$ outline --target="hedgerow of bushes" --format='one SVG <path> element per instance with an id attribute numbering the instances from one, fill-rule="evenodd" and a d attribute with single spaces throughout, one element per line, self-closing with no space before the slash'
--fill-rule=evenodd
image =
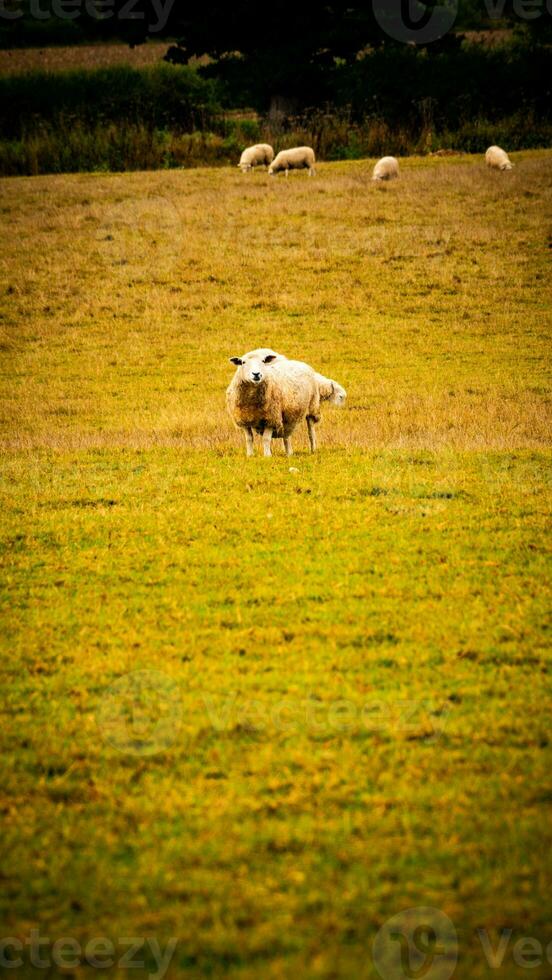
<path id="1" fill-rule="evenodd" d="M 91 71 L 45 72 L 0 78 L 0 175 L 102 170 L 124 170 L 234 163 L 244 145 L 265 140 L 277 147 L 305 143 L 313 146 L 319 158 L 328 160 L 380 155 L 430 152 L 444 148 L 480 153 L 491 143 L 505 144 L 509 150 L 552 145 L 552 49 L 545 46 L 511 44 L 492 49 L 467 44 L 437 54 L 403 45 L 376 49 L 348 66 L 336 66 L 332 74 L 332 102 L 290 114 L 233 116 L 228 107 L 244 101 L 235 79 L 233 89 L 191 67 L 164 64 L 143 70 L 121 67 Z"/>

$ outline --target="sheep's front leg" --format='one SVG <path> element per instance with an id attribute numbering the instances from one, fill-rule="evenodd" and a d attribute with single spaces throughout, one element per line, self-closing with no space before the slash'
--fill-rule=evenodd
<path id="1" fill-rule="evenodd" d="M 314 453 L 317 447 L 316 442 L 316 438 L 315 425 L 314 420 L 310 417 L 306 417 L 310 447 L 312 453 Z"/>
<path id="2" fill-rule="evenodd" d="M 291 437 L 284 437 L 284 445 L 286 456 L 290 457 L 293 453 L 291 442 Z"/>
<path id="3" fill-rule="evenodd" d="M 265 457 L 269 457 L 272 455 L 271 448 L 272 432 L 274 431 L 270 428 L 264 430 L 262 437 L 263 450 L 263 454 Z"/>
<path id="4" fill-rule="evenodd" d="M 254 441 L 253 432 L 252 428 L 245 428 L 246 453 L 247 457 L 250 457 L 254 455 Z"/>
<path id="5" fill-rule="evenodd" d="M 286 168 L 285 171 L 285 177 L 288 178 L 289 174 L 289 168 Z"/>

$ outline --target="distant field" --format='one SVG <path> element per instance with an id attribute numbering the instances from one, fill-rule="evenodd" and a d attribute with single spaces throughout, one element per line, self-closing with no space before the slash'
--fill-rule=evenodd
<path id="1" fill-rule="evenodd" d="M 149 41 L 131 49 L 128 44 L 110 43 L 78 44 L 74 45 L 33 48 L 0 49 L 0 75 L 17 74 L 37 70 L 61 71 L 66 70 L 103 68 L 120 65 L 139 67 L 155 64 L 161 60 L 173 41 Z M 511 37 L 511 31 L 505 30 L 466 32 L 466 36 L 470 41 L 487 45 L 491 47 L 505 43 Z"/>
<path id="2" fill-rule="evenodd" d="M 4 50 L 0 49 L 0 75 L 17 74 L 38 70 L 57 71 L 84 69 L 90 70 L 121 65 L 128 65 L 136 68 L 157 64 L 163 57 L 172 42 L 166 41 L 159 42 L 152 41 L 131 48 L 126 44 L 83 44 L 68 46 L 57 46 L 41 48 L 19 48 Z"/>
<path id="3" fill-rule="evenodd" d="M 51 939 L 108 937 L 121 954 L 120 936 L 178 940 L 166 976 L 261 978 L 449 978 L 473 978 L 526 976 L 511 952 L 521 936 L 550 943 L 551 766 L 550 749 L 550 383 L 552 150 L 513 154 L 513 174 L 488 173 L 479 157 L 407 159 L 393 185 L 370 184 L 371 160 L 320 165 L 318 177 L 242 175 L 234 168 L 0 180 L 0 316 L 3 371 L 0 410 L 3 581 L 2 808 L 5 822 L 1 904 L 6 934 L 24 940 L 34 926 Z M 264 344 L 310 362 L 348 387 L 348 407 L 324 412 L 317 456 L 309 457 L 304 433 L 296 441 L 296 457 L 246 460 L 241 438 L 225 415 L 224 392 L 233 372 L 228 357 Z M 423 905 L 444 954 L 438 971 L 415 974 L 394 957 L 397 939 L 372 947 L 381 926 L 400 911 Z M 497 948 L 503 928 L 513 930 L 500 970 L 490 970 L 477 929 Z M 551 970 L 544 954 L 530 975 L 545 980 Z M 442 931 L 442 912 L 455 924 L 457 943 Z"/>

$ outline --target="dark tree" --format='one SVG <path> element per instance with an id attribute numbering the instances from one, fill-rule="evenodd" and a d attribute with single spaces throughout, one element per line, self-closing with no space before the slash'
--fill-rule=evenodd
<path id="1" fill-rule="evenodd" d="M 262 110 L 279 106 L 286 109 L 317 105 L 333 100 L 336 76 L 347 65 L 353 64 L 358 54 L 368 47 L 404 45 L 407 40 L 417 47 L 426 47 L 429 55 L 452 53 L 460 45 L 462 37 L 454 27 L 521 27 L 527 34 L 541 32 L 548 15 L 534 22 L 522 22 L 515 12 L 514 0 L 356 0 L 301 0 L 291 3 L 287 0 L 208 0 L 188 6 L 184 0 L 175 0 L 166 30 L 180 41 L 168 51 L 167 60 L 185 64 L 192 57 L 210 56 L 210 64 L 201 69 L 206 76 L 216 78 L 225 85 L 228 103 L 253 105 Z M 443 34 L 423 28 L 433 16 L 433 23 L 444 23 Z M 402 29 L 410 29 L 409 37 Z"/>
<path id="2" fill-rule="evenodd" d="M 205 74 L 217 77 L 226 83 L 233 98 L 240 92 L 243 99 L 265 109 L 278 103 L 290 106 L 320 103 L 331 90 L 332 75 L 337 64 L 352 61 L 360 50 L 370 43 L 379 43 L 382 34 L 375 21 L 371 3 L 353 3 L 348 0 L 336 0 L 326 3 L 315 0 L 302 0 L 298 4 L 275 0 L 264 3 L 239 0 L 229 3 L 208 1 L 197 5 L 187 14 L 175 4 L 170 23 L 171 32 L 179 37 L 179 44 L 169 50 L 168 60 L 185 62 L 192 57 L 209 56 L 213 63 L 202 69 Z"/>

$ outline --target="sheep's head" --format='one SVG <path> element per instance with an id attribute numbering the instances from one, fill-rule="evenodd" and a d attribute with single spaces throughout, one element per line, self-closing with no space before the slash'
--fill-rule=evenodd
<path id="1" fill-rule="evenodd" d="M 252 168 L 252 164 L 243 162 L 245 163 L 240 162 L 237 166 L 241 169 L 242 173 L 244 173 L 249 172 Z"/>
<path id="2" fill-rule="evenodd" d="M 277 353 L 270 349 L 258 349 L 238 357 L 231 357 L 230 362 L 236 365 L 240 380 L 245 383 L 257 385 L 264 381 L 269 370 L 269 365 L 279 357 Z"/>
<path id="3" fill-rule="evenodd" d="M 501 171 L 511 171 L 513 168 L 513 164 L 512 166 L 511 162 L 508 161 L 503 163 L 500 167 Z"/>
<path id="4" fill-rule="evenodd" d="M 332 392 L 329 400 L 333 404 L 340 406 L 344 405 L 347 395 L 346 390 L 340 385 L 336 382 L 332 380 Z"/>

